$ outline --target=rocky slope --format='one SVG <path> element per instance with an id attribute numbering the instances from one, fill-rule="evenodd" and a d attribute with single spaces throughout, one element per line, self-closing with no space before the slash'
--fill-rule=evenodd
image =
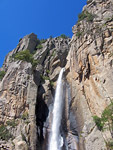
<path id="1" fill-rule="evenodd" d="M 72 39 L 59 37 L 55 38 L 50 38 L 43 42 L 39 48 L 40 43 L 35 34 L 31 33 L 20 40 L 18 46 L 6 56 L 3 66 L 0 70 L 1 71 L 5 70 L 6 74 L 0 82 L 0 134 L 0 149 L 17 150 L 46 150 L 48 147 L 48 140 L 50 131 L 52 114 L 52 109 L 57 77 L 62 67 L 66 68 L 64 75 L 65 98 L 64 103 L 64 110 L 61 128 L 62 135 L 64 138 L 64 144 L 63 149 L 76 150 L 78 145 L 80 150 L 105 150 L 110 149 L 106 146 L 107 141 L 112 138 L 109 131 L 105 131 L 103 132 L 98 129 L 93 120 L 93 116 L 96 115 L 100 117 L 105 108 L 110 104 L 110 100 L 113 99 L 113 77 L 112 79 L 113 71 L 113 15 L 113 10 L 112 8 L 113 4 L 112 0 L 88 0 L 86 6 L 84 6 L 82 14 L 79 17 L 79 21 L 73 28 L 73 35 Z M 30 63 L 14 59 L 15 54 L 26 49 L 29 49 L 38 64 L 34 69 Z M 79 136 L 79 144 L 77 145 L 78 138 Z"/>

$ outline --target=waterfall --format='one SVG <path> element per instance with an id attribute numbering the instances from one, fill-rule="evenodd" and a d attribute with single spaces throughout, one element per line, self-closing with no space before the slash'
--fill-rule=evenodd
<path id="1" fill-rule="evenodd" d="M 59 75 L 57 82 L 56 92 L 55 93 L 55 97 L 53 109 L 53 117 L 52 126 L 51 135 L 50 139 L 49 150 L 60 150 L 63 144 L 63 139 L 60 134 L 60 128 L 62 116 L 62 107 L 63 103 L 62 105 L 63 99 L 63 89 L 62 78 L 64 70 L 64 68 L 62 68 Z"/>

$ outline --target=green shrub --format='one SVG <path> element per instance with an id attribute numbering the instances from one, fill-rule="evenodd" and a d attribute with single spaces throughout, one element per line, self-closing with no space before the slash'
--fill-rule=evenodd
<path id="1" fill-rule="evenodd" d="M 13 137 L 12 135 L 6 127 L 6 126 L 2 124 L 1 126 L 0 124 L 0 137 L 2 140 L 6 140 L 7 142 L 10 138 L 14 138 Z"/>
<path id="2" fill-rule="evenodd" d="M 91 13 L 87 12 L 87 20 L 88 22 L 92 22 L 94 18 L 94 17 Z"/>
<path id="3" fill-rule="evenodd" d="M 25 141 L 26 141 L 26 139 L 25 135 L 21 132 L 22 140 Z"/>
<path id="4" fill-rule="evenodd" d="M 49 80 L 51 79 L 47 76 L 43 76 L 41 77 L 45 80 Z"/>
<path id="5" fill-rule="evenodd" d="M 29 120 L 25 120 L 25 122 L 27 125 L 31 122 Z"/>
<path id="6" fill-rule="evenodd" d="M 54 83 L 51 79 L 50 81 L 50 84 L 53 88 L 54 84 Z"/>
<path id="7" fill-rule="evenodd" d="M 9 58 L 10 63 L 11 62 L 13 61 L 13 57 L 11 55 Z"/>
<path id="8" fill-rule="evenodd" d="M 28 62 L 32 62 L 33 60 L 33 56 L 30 52 L 29 50 L 23 50 L 25 51 L 21 51 L 14 55 L 14 58 L 17 60 L 22 60 Z"/>
<path id="9" fill-rule="evenodd" d="M 93 118 L 99 130 L 108 129 L 109 129 L 109 130 L 112 135 L 113 129 L 113 102 L 111 102 L 111 104 L 107 107 L 106 107 L 101 116 L 101 118 L 97 117 L 99 116 L 94 116 Z"/>
<path id="10" fill-rule="evenodd" d="M 56 49 L 54 49 L 51 55 L 52 56 L 54 57 L 56 54 L 55 50 L 56 52 Z"/>
<path id="11" fill-rule="evenodd" d="M 82 34 L 82 32 L 77 32 L 76 35 L 79 39 Z"/>
<path id="12" fill-rule="evenodd" d="M 6 122 L 6 124 L 14 128 L 15 128 L 16 125 L 17 127 L 17 122 L 16 124 L 15 120 L 10 120 Z"/>
<path id="13" fill-rule="evenodd" d="M 61 34 L 60 37 L 64 39 L 67 39 L 69 37 L 64 34 Z"/>
<path id="14" fill-rule="evenodd" d="M 29 116 L 28 112 L 24 112 L 21 117 L 21 119 L 26 120 L 30 117 Z"/>
<path id="15" fill-rule="evenodd" d="M 42 49 L 44 47 L 40 44 L 35 48 L 40 49 Z"/>
<path id="16" fill-rule="evenodd" d="M 38 65 L 38 61 L 33 59 L 32 63 L 31 63 L 33 68 L 34 68 Z"/>
<path id="17" fill-rule="evenodd" d="M 87 11 L 83 11 L 82 13 L 78 15 L 78 22 L 80 22 L 80 21 L 85 19 L 86 17 L 87 21 L 88 21 L 92 22 L 94 18 L 94 15 L 93 15 Z"/>
<path id="18" fill-rule="evenodd" d="M 86 18 L 87 16 L 85 12 L 83 12 L 79 14 L 78 17 L 78 22 Z"/>
<path id="19" fill-rule="evenodd" d="M 93 116 L 93 118 L 99 130 L 102 130 L 104 125 L 101 120 L 102 119 L 97 116 Z"/>
<path id="20" fill-rule="evenodd" d="M 113 129 L 113 102 L 111 102 L 111 104 L 107 107 L 106 107 L 101 116 L 101 119 L 104 124 L 104 128 L 106 129 L 108 127 L 111 133 Z"/>
<path id="21" fill-rule="evenodd" d="M 47 69 L 46 72 L 47 73 L 49 74 L 50 72 L 51 71 Z"/>
<path id="22" fill-rule="evenodd" d="M 0 80 L 2 80 L 6 73 L 5 71 L 0 71 Z"/>
<path id="23" fill-rule="evenodd" d="M 48 40 L 46 39 L 41 39 L 40 42 L 40 44 L 42 44 L 46 42 Z"/>
<path id="24" fill-rule="evenodd" d="M 51 79 L 47 76 L 41 75 L 40 76 L 42 80 L 42 81 L 49 80 Z"/>
<path id="25" fill-rule="evenodd" d="M 33 54 L 31 54 L 29 50 L 23 50 L 25 51 L 21 51 L 17 53 L 13 56 L 15 58 L 13 59 L 20 60 L 21 60 L 31 63 L 33 68 L 35 68 L 37 65 L 38 63 L 35 59 L 34 61 Z"/>
<path id="26" fill-rule="evenodd" d="M 19 43 L 22 39 L 21 37 L 19 40 Z"/>

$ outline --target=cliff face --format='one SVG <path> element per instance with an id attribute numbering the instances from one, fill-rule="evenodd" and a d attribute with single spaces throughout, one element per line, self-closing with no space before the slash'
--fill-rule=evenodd
<path id="1" fill-rule="evenodd" d="M 0 83 L 0 122 L 4 128 L 9 130 L 8 134 L 10 135 L 7 140 L 7 132 L 1 139 L 0 144 L 1 148 L 12 150 L 24 150 L 31 149 L 29 150 L 41 149 L 43 140 L 46 133 L 43 133 L 44 127 L 44 123 L 48 115 L 50 106 L 53 102 L 54 90 L 59 72 L 61 68 L 65 66 L 66 62 L 66 58 L 69 50 L 68 42 L 69 44 L 70 39 L 64 39 L 59 37 L 57 38 L 49 39 L 43 43 L 41 49 L 36 48 L 39 42 L 36 35 L 32 33 L 32 34 L 25 36 L 19 43 L 16 48 L 7 55 L 2 68 L 1 67 L 1 72 L 3 69 L 6 73 L 4 77 Z M 31 64 L 24 61 L 15 61 L 13 56 L 18 52 L 27 49 L 29 49 L 30 53 L 31 52 L 35 51 L 34 58 L 38 63 L 37 68 L 33 69 Z M 3 134 L 3 132 L 0 133 Z"/>
<path id="2" fill-rule="evenodd" d="M 113 4 L 112 0 L 88 0 L 87 5 L 83 8 L 83 12 L 79 17 L 79 21 L 73 28 L 73 35 L 72 39 L 59 37 L 50 39 L 43 41 L 40 48 L 36 45 L 40 45 L 36 35 L 33 33 L 22 38 L 16 48 L 7 55 L 2 68 L 6 73 L 2 80 L 0 83 L 0 134 L 0 149 L 17 150 L 34 150 L 38 149 L 45 150 L 48 148 L 48 138 L 50 131 L 52 112 L 51 114 L 53 103 L 57 77 L 62 67 L 67 68 L 64 75 L 65 87 L 65 93 L 66 95 L 64 105 L 64 110 L 62 122 L 62 135 L 64 135 L 65 143 L 63 149 L 66 149 L 66 145 L 68 145 L 68 150 L 77 149 L 76 141 L 76 137 L 79 136 L 79 150 L 107 150 L 106 143 L 108 139 L 111 139 L 111 135 L 109 131 L 102 132 L 96 127 L 92 116 L 96 115 L 100 117 L 105 108 L 110 104 L 110 100 L 113 99 L 113 77 L 112 79 L 113 71 L 113 41 L 112 43 L 113 35 L 113 10 L 112 8 Z M 24 61 L 14 60 L 14 57 L 17 52 L 24 50 L 28 48 L 30 52 L 34 54 L 33 57 L 39 63 L 34 70 L 32 65 Z"/>
<path id="3" fill-rule="evenodd" d="M 106 149 L 105 142 L 106 138 L 110 138 L 109 133 L 101 133 L 94 124 L 92 116 L 96 115 L 100 117 L 103 111 L 110 102 L 113 97 L 113 77 L 112 79 L 113 73 L 113 41 L 112 43 L 113 37 L 113 8 L 112 10 L 113 2 L 110 0 L 97 0 L 93 1 L 87 1 L 88 5 L 83 8 L 83 13 L 88 12 L 90 15 L 90 17 L 88 16 L 82 20 L 82 18 L 73 28 L 73 36 L 71 42 L 71 47 L 67 59 L 67 63 L 66 67 L 69 71 L 67 77 L 68 80 L 71 86 L 72 98 L 73 99 L 72 103 L 71 108 L 75 114 L 78 125 L 77 129 L 80 137 L 81 149 L 93 150 L 98 149 Z"/>

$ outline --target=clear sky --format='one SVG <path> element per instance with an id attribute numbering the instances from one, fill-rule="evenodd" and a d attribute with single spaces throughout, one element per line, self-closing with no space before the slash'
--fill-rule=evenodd
<path id="1" fill-rule="evenodd" d="M 12 50 L 17 46 L 19 39 L 30 33 L 34 32 L 38 37 L 39 39 L 44 38 L 49 38 L 51 34 L 54 37 L 58 36 L 62 34 L 65 34 L 71 37 L 72 37 L 72 27 L 76 22 L 78 18 L 78 14 L 82 11 L 83 6 L 85 5 L 87 0 L 0 0 L 0 67 L 2 66 L 4 59 L 8 52 Z"/>

